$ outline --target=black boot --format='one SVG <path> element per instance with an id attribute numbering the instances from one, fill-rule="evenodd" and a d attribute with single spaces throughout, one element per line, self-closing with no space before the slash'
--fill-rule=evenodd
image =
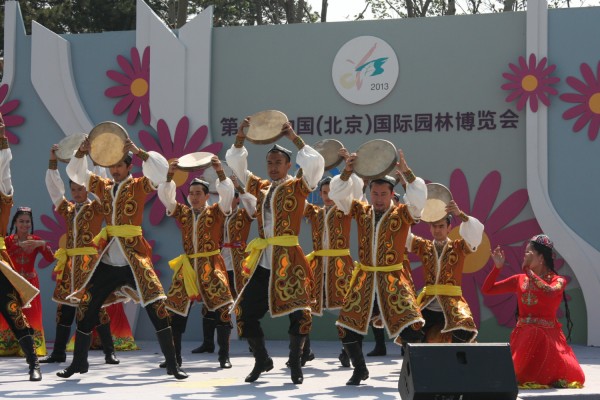
<path id="1" fill-rule="evenodd" d="M 33 338 L 30 334 L 19 339 L 19 343 L 26 357 L 26 360 L 29 366 L 29 381 L 41 381 L 42 379 L 38 358 L 35 351 L 35 347 Z"/>
<path id="2" fill-rule="evenodd" d="M 83 374 L 88 372 L 89 365 L 88 360 L 88 353 L 91 342 L 91 333 L 84 333 L 76 329 L 75 343 L 72 364 L 62 371 L 57 372 L 57 376 L 64 378 L 68 378 L 77 373 Z"/>
<path id="3" fill-rule="evenodd" d="M 367 353 L 367 356 L 385 356 L 387 353 L 387 351 L 385 343 L 384 328 L 377 328 L 372 326 L 373 333 L 375 338 L 375 348 L 371 352 Z"/>
<path id="4" fill-rule="evenodd" d="M 305 366 L 308 361 L 311 361 L 315 359 L 315 356 L 311 349 L 310 340 L 310 339 L 309 335 L 306 335 L 306 337 L 301 357 L 301 366 Z"/>
<path id="5" fill-rule="evenodd" d="M 343 347 L 340 354 L 338 357 L 339 361 L 340 361 L 342 366 L 348 368 L 351 366 L 349 357 L 344 348 Z"/>
<path id="6" fill-rule="evenodd" d="M 177 364 L 175 349 L 172 330 L 170 326 L 168 327 L 156 332 L 158 340 L 161 350 L 165 356 L 165 360 L 167 372 L 167 374 L 172 375 L 177 379 L 186 379 L 188 376 Z"/>
<path id="7" fill-rule="evenodd" d="M 192 350 L 192 353 L 214 353 L 215 348 L 214 339 L 214 334 L 216 326 L 216 320 L 208 318 L 203 318 L 203 341 L 202 345 Z"/>
<path id="8" fill-rule="evenodd" d="M 219 346 L 218 358 L 221 368 L 225 368 L 227 369 L 232 367 L 229 357 L 231 327 L 227 325 L 219 325 L 216 327 L 217 333 L 217 342 Z"/>
<path id="9" fill-rule="evenodd" d="M 301 358 L 306 339 L 306 335 L 294 335 L 290 334 L 289 337 L 290 338 L 289 365 L 291 372 L 291 378 L 293 383 L 298 384 L 303 384 L 303 375 L 301 367 Z"/>
<path id="10" fill-rule="evenodd" d="M 253 382 L 257 380 L 262 372 L 266 372 L 270 371 L 273 367 L 273 360 L 269 356 L 266 349 L 265 344 L 264 337 L 255 337 L 253 338 L 249 338 L 247 339 L 250 346 L 255 359 L 255 364 L 253 369 L 250 373 L 245 379 L 245 382 Z"/>
<path id="11" fill-rule="evenodd" d="M 181 347 L 182 333 L 177 330 L 172 328 L 174 346 L 175 350 L 175 355 L 177 363 L 177 364 L 180 368 L 182 365 Z M 160 369 L 161 368 L 166 368 L 167 364 L 165 360 L 159 364 Z"/>
<path id="12" fill-rule="evenodd" d="M 351 360 L 354 367 L 354 370 L 351 378 L 347 381 L 346 385 L 359 385 L 362 380 L 368 379 L 369 375 L 368 369 L 367 369 L 362 350 L 362 342 L 353 342 L 351 343 L 344 343 L 344 348 L 346 352 L 349 356 Z"/>
<path id="13" fill-rule="evenodd" d="M 66 361 L 66 348 L 70 335 L 71 328 L 68 326 L 57 324 L 56 329 L 55 341 L 53 350 L 51 354 L 39 359 L 39 363 L 58 363 Z"/>
<path id="14" fill-rule="evenodd" d="M 115 356 L 114 344 L 112 336 L 110 327 L 110 323 L 97 325 L 96 330 L 100 338 L 102 346 L 103 351 L 105 355 L 105 363 L 108 364 L 115 364 L 115 365 L 120 363 L 119 359 Z"/>

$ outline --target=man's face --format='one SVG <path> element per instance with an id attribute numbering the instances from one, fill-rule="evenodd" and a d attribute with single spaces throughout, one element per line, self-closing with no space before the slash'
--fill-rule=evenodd
<path id="1" fill-rule="evenodd" d="M 382 212 L 387 210 L 390 206 L 393 195 L 390 185 L 386 183 L 372 183 L 370 189 L 370 195 L 371 203 L 375 211 Z"/>
<path id="2" fill-rule="evenodd" d="M 273 181 L 281 179 L 287 176 L 288 172 L 291 167 L 291 163 L 283 153 L 279 152 L 270 152 L 267 156 L 267 169 L 269 177 Z"/>
<path id="3" fill-rule="evenodd" d="M 234 196 L 233 200 L 232 201 L 231 206 L 232 210 L 238 207 L 240 201 L 239 196 Z"/>
<path id="4" fill-rule="evenodd" d="M 77 203 L 84 203 L 87 199 L 87 191 L 84 185 L 79 185 L 75 182 L 71 182 L 70 185 L 71 194 L 71 198 Z"/>
<path id="5" fill-rule="evenodd" d="M 208 193 L 204 194 L 204 188 L 201 184 L 197 184 L 191 186 L 189 190 L 188 199 L 193 209 L 199 209 L 205 206 L 208 199 L 209 195 Z"/>
<path id="6" fill-rule="evenodd" d="M 329 184 L 325 184 L 327 185 L 322 185 L 320 193 L 321 197 L 323 200 L 325 206 L 333 206 L 334 204 L 333 200 L 331 200 L 329 196 L 330 186 Z"/>
<path id="7" fill-rule="evenodd" d="M 124 180 L 129 174 L 131 170 L 133 164 L 127 165 L 124 161 L 120 161 L 120 162 L 114 165 L 109 167 L 109 169 L 110 173 L 114 180 L 114 181 L 118 183 Z"/>
<path id="8" fill-rule="evenodd" d="M 435 222 L 430 223 L 430 231 L 433 237 L 436 241 L 442 242 L 446 240 L 451 230 L 451 226 L 447 222 L 445 218 Z"/>

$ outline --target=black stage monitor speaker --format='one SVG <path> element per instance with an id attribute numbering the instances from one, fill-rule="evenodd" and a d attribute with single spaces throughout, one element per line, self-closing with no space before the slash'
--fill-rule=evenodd
<path id="1" fill-rule="evenodd" d="M 473 344 L 408 344 L 404 357 L 398 385 L 401 400 L 515 400 L 518 394 L 518 389 L 509 345 L 505 343 L 475 343 Z"/>

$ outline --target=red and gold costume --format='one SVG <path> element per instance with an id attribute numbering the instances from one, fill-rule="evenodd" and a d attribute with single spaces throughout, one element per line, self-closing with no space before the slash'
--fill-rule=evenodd
<path id="1" fill-rule="evenodd" d="M 256 209 L 256 201 L 254 198 L 254 203 L 250 211 L 248 207 L 238 208 L 226 217 L 224 228 L 224 241 L 222 245 L 222 250 L 226 263 L 228 258 L 231 263 L 231 267 L 234 279 L 230 283 L 236 294 L 241 291 L 248 279 L 243 273 L 242 268 L 242 264 L 246 256 L 245 250 L 252 222 L 253 222 Z M 249 195 L 245 193 L 240 195 L 241 198 Z M 226 265 L 229 272 L 230 265 Z M 229 252 L 229 256 L 225 257 L 227 252 Z"/>
<path id="2" fill-rule="evenodd" d="M 558 385 L 562 387 L 583 387 L 585 376 L 570 346 L 568 345 L 560 324 L 556 316 L 562 299 L 566 284 L 566 279 L 552 272 L 541 277 L 529 270 L 524 274 L 518 274 L 497 282 L 496 281 L 501 269 L 493 267 L 482 287 L 482 292 L 486 294 L 499 294 L 512 292 L 517 295 L 518 307 L 518 319 L 517 324 L 510 336 L 510 346 L 516 375 L 519 385 L 534 387 L 538 385 Z"/>
<path id="3" fill-rule="evenodd" d="M 425 286 L 418 298 L 421 309 L 430 309 L 435 312 L 443 313 L 445 324 L 441 329 L 427 329 L 430 322 L 426 322 L 426 342 L 453 342 L 452 331 L 467 331 L 461 335 L 463 340 L 471 342 L 476 338 L 478 331 L 468 304 L 462 295 L 461 286 L 464 263 L 467 256 L 475 251 L 481 241 L 483 226 L 476 218 L 464 216 L 460 228 L 461 238 L 454 240 L 446 240 L 439 254 L 434 241 L 411 235 L 407 246 L 408 251 L 413 252 L 422 259 Z"/>
<path id="4" fill-rule="evenodd" d="M 313 275 L 314 283 L 311 297 L 316 301 L 312 306 L 312 312 L 316 315 L 323 315 L 323 309 L 338 309 L 343 306 L 345 294 L 347 293 L 353 266 L 349 248 L 352 217 L 345 214 L 335 206 L 328 207 L 319 207 L 308 203 L 305 208 L 304 215 L 311 225 L 311 234 L 313 245 L 313 252 L 307 255 Z"/>

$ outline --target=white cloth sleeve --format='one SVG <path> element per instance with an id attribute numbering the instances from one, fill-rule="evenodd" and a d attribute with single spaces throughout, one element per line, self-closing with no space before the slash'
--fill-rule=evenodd
<path id="1" fill-rule="evenodd" d="M 296 159 L 296 163 L 303 169 L 303 177 L 306 181 L 310 189 L 314 190 L 317 186 L 324 173 L 324 157 L 310 146 L 305 144 L 303 148 L 299 150 Z"/>
<path id="2" fill-rule="evenodd" d="M 406 187 L 406 193 L 404 197 L 405 202 L 409 209 L 410 214 L 415 220 L 416 223 L 420 220 L 422 212 L 425 206 L 427 198 L 427 187 L 423 179 L 419 177 L 417 177 L 412 183 L 408 183 Z"/>
<path id="3" fill-rule="evenodd" d="M 59 171 L 56 169 L 48 169 L 46 173 L 45 181 L 48 192 L 53 203 L 57 207 L 63 201 L 65 193 L 65 186 L 63 180 L 61 179 Z"/>
<path id="4" fill-rule="evenodd" d="M 157 191 L 158 196 L 160 200 L 165 206 L 166 210 L 166 214 L 170 216 L 174 211 L 177 204 L 176 197 L 176 184 L 172 181 L 164 182 L 159 185 Z"/>
<path id="5" fill-rule="evenodd" d="M 468 221 L 463 221 L 459 228 L 459 234 L 466 242 L 470 247 L 472 252 L 476 251 L 482 240 L 483 233 L 484 229 L 484 225 L 475 217 L 469 216 Z"/>
<path id="6" fill-rule="evenodd" d="M 166 179 L 169 168 L 169 164 L 165 157 L 158 153 L 154 151 L 150 151 L 146 153 L 148 153 L 149 157 L 147 161 L 143 162 L 142 167 L 143 174 L 156 186 L 160 185 L 162 183 L 166 182 Z"/>
<path id="7" fill-rule="evenodd" d="M 0 150 L 0 191 L 4 194 L 8 196 L 12 196 L 13 192 L 10 167 L 10 162 L 12 159 L 12 153 L 10 148 Z"/>
<path id="8" fill-rule="evenodd" d="M 242 193 L 239 197 L 244 209 L 246 209 L 247 213 L 251 216 L 253 216 L 256 212 L 257 198 L 253 195 L 249 193 Z"/>
<path id="9" fill-rule="evenodd" d="M 248 170 L 248 162 L 247 164 L 248 153 L 245 147 L 238 148 L 233 145 L 227 150 L 226 155 L 226 160 L 227 164 L 232 170 L 240 182 L 241 186 L 245 188 L 251 173 Z"/>
<path id="10" fill-rule="evenodd" d="M 89 182 L 92 172 L 88 168 L 87 161 L 85 157 L 79 158 L 73 156 L 67 165 L 66 170 L 70 180 L 78 184 L 86 187 L 86 190 L 89 190 Z"/>
<path id="11" fill-rule="evenodd" d="M 331 200 L 333 200 L 338 209 L 339 209 L 347 215 L 351 212 L 352 201 L 354 200 L 353 196 L 359 191 L 352 187 L 355 185 L 355 180 L 349 179 L 346 181 L 341 180 L 340 175 L 336 175 L 338 176 L 333 177 L 330 183 L 330 187 L 329 196 Z M 361 189 L 362 192 L 362 186 Z"/>
<path id="12" fill-rule="evenodd" d="M 226 178 L 224 181 L 220 181 L 220 179 L 217 179 L 216 184 L 216 189 L 219 195 L 218 205 L 221 210 L 225 215 L 229 215 L 231 212 L 231 204 L 234 198 L 235 190 L 233 183 L 230 178 Z"/>
<path id="13" fill-rule="evenodd" d="M 101 177 L 102 178 L 108 178 L 108 174 L 106 168 L 98 165 L 94 165 L 91 171 L 92 171 L 92 173 Z"/>

